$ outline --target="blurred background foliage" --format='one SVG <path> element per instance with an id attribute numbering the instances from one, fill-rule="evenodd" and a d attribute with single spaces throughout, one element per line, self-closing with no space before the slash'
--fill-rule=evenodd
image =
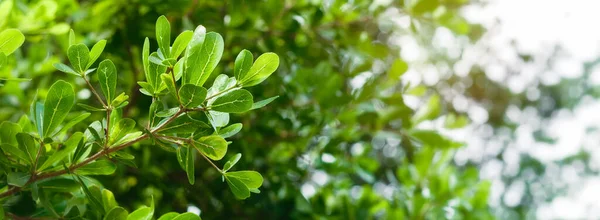
<path id="1" fill-rule="evenodd" d="M 518 124 L 506 116 L 511 106 L 536 112 L 548 118 L 558 109 L 576 106 L 578 100 L 561 92 L 579 85 L 584 78 L 549 86 L 539 85 L 537 100 L 522 93 L 513 93 L 502 83 L 489 79 L 485 69 L 475 65 L 466 70 L 467 74 L 455 74 L 455 65 L 463 57 L 465 48 L 479 43 L 487 31 L 482 25 L 468 22 L 461 13 L 464 8 L 482 3 L 468 0 L 237 0 L 215 1 L 193 0 L 36 0 L 0 0 L 0 30 L 17 27 L 25 34 L 27 43 L 10 58 L 8 67 L 0 68 L 0 78 L 31 78 L 29 82 L 6 81 L 0 89 L 0 120 L 16 121 L 28 111 L 31 100 L 44 99 L 47 88 L 59 78 L 79 84 L 78 102 L 94 102 L 82 81 L 55 70 L 51 64 L 65 62 L 69 28 L 75 30 L 78 41 L 90 45 L 105 38 L 108 42 L 103 57 L 114 61 L 119 73 L 119 92 L 125 92 L 132 98 L 124 113 L 128 117 L 145 119 L 151 99 L 139 94 L 137 82 L 143 78 L 141 63 L 141 48 L 144 37 L 154 38 L 154 23 L 160 15 L 167 15 L 175 34 L 201 25 L 224 36 L 225 52 L 216 72 L 231 75 L 235 56 L 244 48 L 256 53 L 275 52 L 281 57 L 280 69 L 262 86 L 251 88 L 256 101 L 279 95 L 278 99 L 263 109 L 234 116 L 231 120 L 245 124 L 243 130 L 233 138 L 228 157 L 241 152 L 244 156 L 237 166 L 258 171 L 266 178 L 261 192 L 244 201 L 236 200 L 219 178 L 219 174 L 202 161 L 196 164 L 196 185 L 189 185 L 185 172 L 179 168 L 174 156 L 149 143 L 137 145 L 127 150 L 136 156 L 137 169 L 120 164 L 114 176 L 98 178 L 103 185 L 114 193 L 120 205 L 132 210 L 154 197 L 159 215 L 171 211 L 184 212 L 192 207 L 200 208 L 202 218 L 333 219 L 457 219 L 524 218 L 533 216 L 538 203 L 549 200 L 563 190 L 560 185 L 546 185 L 548 193 L 540 196 L 530 189 L 544 182 L 545 165 L 534 157 L 521 157 L 517 174 L 501 176 L 505 186 L 526 180 L 526 186 L 518 205 L 507 205 L 501 201 L 490 202 L 491 181 L 479 177 L 486 161 L 504 161 L 505 148 L 477 160 L 459 160 L 455 156 L 465 145 L 452 134 L 475 126 L 491 134 L 482 138 L 503 134 L 503 145 L 508 145 Z M 590 155 L 582 152 L 555 163 L 561 166 L 577 162 L 587 164 Z M 438 79 L 433 82 L 411 80 L 409 73 L 429 74 L 432 67 Z M 438 44 L 440 32 L 460 42 L 450 48 Z M 428 54 L 426 59 L 407 59 L 416 45 Z M 532 131 L 537 141 L 552 143 L 553 139 L 540 130 Z M 463 102 L 456 103 L 459 96 L 482 107 L 468 111 Z M 23 201 L 11 209 L 31 209 L 33 202 Z M 529 54 L 519 54 L 522 62 L 532 62 Z M 581 93 L 597 94 L 597 90 L 587 89 Z M 484 111 L 485 118 L 480 117 L 477 110 Z M 80 123 L 80 130 L 85 130 L 86 123 Z M 589 166 L 584 172 L 594 173 Z M 92 116 L 90 122 L 101 118 Z"/>

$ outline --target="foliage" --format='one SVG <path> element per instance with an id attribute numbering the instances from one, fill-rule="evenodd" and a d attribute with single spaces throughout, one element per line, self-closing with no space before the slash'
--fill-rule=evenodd
<path id="1" fill-rule="evenodd" d="M 152 97 L 147 126 L 136 128 L 136 120 L 124 117 L 121 110 L 129 104 L 126 93 L 116 94 L 118 70 L 110 59 L 105 59 L 95 68 L 91 68 L 104 50 L 107 41 L 99 41 L 90 50 L 85 44 L 76 43 L 74 31 L 70 30 L 67 56 L 71 66 L 56 62 L 55 67 L 61 71 L 83 79 L 101 106 L 97 107 L 78 103 L 82 108 L 106 116 L 100 120 L 91 122 L 85 132 L 76 132 L 71 128 L 89 117 L 91 113 L 84 113 L 64 123 L 74 105 L 76 97 L 75 88 L 66 81 L 58 80 L 49 88 L 44 102 L 32 102 L 29 116 L 23 115 L 16 124 L 5 120 L 0 126 L 2 132 L 0 161 L 5 175 L 7 187 L 0 197 L 10 200 L 15 193 L 20 192 L 42 206 L 33 212 L 21 214 L 59 218 L 132 219 L 151 219 L 154 213 L 154 203 L 149 207 L 141 207 L 130 213 L 117 204 L 111 191 L 101 189 L 90 176 L 114 174 L 118 162 L 134 166 L 134 156 L 124 151 L 128 147 L 148 139 L 165 150 L 176 154 L 178 161 L 187 174 L 190 185 L 195 183 L 194 162 L 198 153 L 220 172 L 237 199 L 250 198 L 250 192 L 259 193 L 258 188 L 263 184 L 263 178 L 257 171 L 228 171 L 234 166 L 241 155 L 228 162 L 227 169 L 221 169 L 212 162 L 220 160 L 225 156 L 229 142 L 224 139 L 236 134 L 240 129 L 229 129 L 228 124 L 229 113 L 242 113 L 250 110 L 254 104 L 252 94 L 242 88 L 256 85 L 272 74 L 278 67 L 278 56 L 273 53 L 265 53 L 255 62 L 250 58 L 236 77 L 219 76 L 208 90 L 202 86 L 219 61 L 224 47 L 222 37 L 216 32 L 206 33 L 204 26 L 198 26 L 194 32 L 183 32 L 171 46 L 169 22 L 161 15 L 156 24 L 156 35 L 159 47 L 158 51 L 150 53 L 148 37 L 145 41 L 142 61 L 147 81 L 140 81 L 140 92 Z M 24 43 L 24 36 L 18 29 L 8 29 L 0 33 L 0 42 L 3 60 Z M 200 219 L 192 213 L 177 214 L 168 213 L 160 219 Z M 93 72 L 97 74 L 102 96 L 89 81 Z M 10 217 L 16 217 L 10 205 L 6 213 Z M 246 55 L 251 52 L 244 50 L 241 54 Z M 231 126 L 241 127 L 240 123 Z M 185 50 L 185 57 L 180 56 Z"/>
<path id="2" fill-rule="evenodd" d="M 8 81 L 0 90 L 0 95 L 14 99 L 1 99 L 0 116 L 6 124 L 30 135 L 29 140 L 11 141 L 7 149 L 22 149 L 19 142 L 47 140 L 38 171 L 61 175 L 49 179 L 70 183 L 67 191 L 39 193 L 27 179 L 32 179 L 31 166 L 10 167 L 10 182 L 27 190 L 14 195 L 16 203 L 3 203 L 9 213 L 24 216 L 78 215 L 84 209 L 86 217 L 127 216 L 130 209 L 135 217 L 152 213 L 176 216 L 170 211 L 186 212 L 189 206 L 200 207 L 203 218 L 328 218 L 351 219 L 384 218 L 393 219 L 492 218 L 487 202 L 490 183 L 479 180 L 476 168 L 471 166 L 455 166 L 452 160 L 454 153 L 462 144 L 443 134 L 443 130 L 459 128 L 469 124 L 465 116 L 453 112 L 436 91 L 419 85 L 411 85 L 401 76 L 414 64 L 399 58 L 399 49 L 391 43 L 392 35 L 426 36 L 434 29 L 442 27 L 477 41 L 477 26 L 468 23 L 457 13 L 468 1 L 394 1 L 387 3 L 368 1 L 262 1 L 253 5 L 243 1 L 123 1 L 119 0 L 85 1 L 62 0 L 31 2 L 29 9 L 11 11 L 6 26 L 15 28 L 35 7 L 61 8 L 29 20 L 40 19 L 40 30 L 26 32 L 28 44 L 0 73 L 4 79 L 31 78 L 31 82 Z M 409 28 L 397 27 L 386 15 L 394 10 L 409 16 Z M 56 111 L 60 122 L 44 123 L 47 105 L 80 112 Z M 79 32 L 42 34 L 48 26 L 66 23 Z M 110 188 L 119 205 L 104 206 L 103 192 Z M 40 97 L 47 101 L 33 104 L 30 116 L 22 116 L 29 108 L 29 101 Z M 426 128 L 427 123 L 446 121 L 444 128 Z M 253 168 L 258 171 L 230 171 L 234 165 Z M 408 105 L 406 99 L 416 99 L 424 103 L 416 107 Z M 13 155 L 23 162 L 30 160 L 26 152 Z M 36 48 L 43 48 L 51 54 L 47 59 Z M 198 154 L 210 164 L 196 163 Z M 84 162 L 93 158 L 76 169 L 72 165 Z M 224 161 L 221 169 L 214 161 Z M 260 52 L 256 59 L 251 51 Z M 29 120 L 42 123 L 30 125 Z M 249 198 L 245 203 L 236 199 Z M 0 4 L 13 4 L 6 0 Z"/>

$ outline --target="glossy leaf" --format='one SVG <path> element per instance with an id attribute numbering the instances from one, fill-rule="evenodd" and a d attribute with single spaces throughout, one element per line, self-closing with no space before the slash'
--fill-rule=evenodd
<path id="1" fill-rule="evenodd" d="M 116 96 L 117 75 L 116 68 L 114 64 L 111 60 L 106 59 L 99 64 L 98 69 L 98 78 L 100 85 L 102 91 L 105 96 L 107 103 L 110 103 Z"/>
<path id="2" fill-rule="evenodd" d="M 274 53 L 265 53 L 260 56 L 256 60 L 246 75 L 239 81 L 244 87 L 248 87 L 256 85 L 262 82 L 267 78 L 278 68 L 279 64 L 279 57 Z"/>
<path id="3" fill-rule="evenodd" d="M 80 175 L 109 175 L 113 173 L 116 169 L 116 165 L 113 163 L 107 160 L 97 160 L 99 161 L 95 161 L 77 169 L 75 172 L 76 173 Z"/>
<path id="4" fill-rule="evenodd" d="M 100 56 L 104 49 L 106 45 L 107 40 L 100 40 L 94 45 L 89 53 L 90 58 L 86 67 L 86 69 L 89 69 L 93 64 Z"/>
<path id="5" fill-rule="evenodd" d="M 87 66 L 90 60 L 89 50 L 87 46 L 83 44 L 76 44 L 76 45 L 69 46 L 67 55 L 70 62 L 73 68 L 76 72 L 80 74 L 84 74 L 87 68 Z"/>
<path id="6" fill-rule="evenodd" d="M 171 58 L 178 58 L 185 49 L 192 38 L 194 33 L 191 31 L 184 31 L 176 38 L 172 46 L 171 51 Z"/>
<path id="7" fill-rule="evenodd" d="M 227 151 L 227 142 L 222 137 L 214 135 L 210 136 L 202 137 L 195 141 L 195 147 L 197 147 L 199 151 L 208 157 L 213 160 L 220 160 L 223 158 Z"/>
<path id="8" fill-rule="evenodd" d="M 59 131 L 52 135 L 63 133 L 68 131 L 67 130 L 71 128 L 82 121 L 89 117 L 92 114 L 87 112 L 86 112 L 80 114 L 76 117 L 72 119 L 63 126 Z"/>
<path id="9" fill-rule="evenodd" d="M 56 151 L 37 169 L 41 171 L 62 160 L 71 153 L 73 153 L 82 139 L 83 137 L 83 133 L 79 132 L 75 132 L 64 144 L 64 148 Z"/>
<path id="10" fill-rule="evenodd" d="M 240 123 L 235 123 L 219 130 L 219 135 L 224 138 L 228 138 L 236 134 L 242 129 L 243 125 Z"/>
<path id="11" fill-rule="evenodd" d="M 15 29 L 7 29 L 1 32 L 0 33 L 0 52 L 5 53 L 3 54 L 7 56 L 11 54 L 24 43 L 25 39 L 25 37 L 19 30 Z"/>
<path id="12" fill-rule="evenodd" d="M 225 178 L 230 189 L 236 198 L 241 200 L 250 197 L 250 192 L 246 185 L 240 180 L 234 177 L 228 177 L 226 176 Z"/>
<path id="13" fill-rule="evenodd" d="M 62 80 L 58 80 L 49 88 L 48 94 L 44 103 L 43 126 L 44 137 L 45 137 L 56 129 L 63 121 L 69 112 L 73 105 L 75 100 L 75 96 L 73 88 L 70 84 Z"/>
<path id="14" fill-rule="evenodd" d="M 127 220 L 128 218 L 129 213 L 124 208 L 120 207 L 115 207 L 108 211 L 104 218 L 104 220 Z"/>
<path id="15" fill-rule="evenodd" d="M 124 118 L 120 120 L 111 128 L 109 137 L 110 139 L 109 143 L 113 143 L 117 142 L 130 133 L 130 132 L 135 126 L 135 121 L 131 119 L 127 118 Z"/>
<path id="16" fill-rule="evenodd" d="M 237 153 L 226 162 L 223 168 L 223 171 L 226 172 L 232 168 L 238 162 L 242 156 L 242 154 L 238 153 Z"/>
<path id="17" fill-rule="evenodd" d="M 181 104 L 185 107 L 195 107 L 200 105 L 205 99 L 207 94 L 207 90 L 205 88 L 191 84 L 186 84 L 181 87 L 179 91 L 179 95 L 181 100 Z"/>
<path id="18" fill-rule="evenodd" d="M 234 75 L 237 80 L 240 81 L 245 77 L 252 66 L 253 60 L 253 56 L 251 52 L 247 50 L 242 50 L 238 55 L 235 60 L 234 71 Z"/>
<path id="19" fill-rule="evenodd" d="M 164 15 L 159 17 L 156 23 L 156 38 L 160 49 L 165 56 L 166 57 L 170 57 L 170 24 L 166 17 Z"/>
<path id="20" fill-rule="evenodd" d="M 70 67 L 62 63 L 55 63 L 53 66 L 58 70 L 65 73 L 71 74 L 76 76 L 80 76 L 80 74 L 78 73 Z"/>
<path id="21" fill-rule="evenodd" d="M 193 147 L 192 148 L 191 146 L 187 148 L 186 163 L 186 171 L 189 183 L 192 185 L 194 185 L 195 181 L 195 177 L 194 160 L 194 155 L 195 155 Z"/>
<path id="22" fill-rule="evenodd" d="M 254 171 L 237 171 L 233 172 L 228 172 L 224 175 L 229 178 L 235 178 L 239 180 L 245 184 L 249 189 L 259 188 L 262 184 L 263 182 L 263 178 L 258 172 Z"/>
<path id="23" fill-rule="evenodd" d="M 256 109 L 261 108 L 267 105 L 279 97 L 280 96 L 276 96 L 263 100 L 253 103 L 253 104 L 250 110 L 252 110 Z"/>
<path id="24" fill-rule="evenodd" d="M 222 112 L 233 113 L 239 113 L 248 111 L 252 108 L 253 100 L 252 94 L 246 90 L 238 89 L 239 90 L 234 90 L 216 98 L 210 107 L 213 110 Z"/>
<path id="25" fill-rule="evenodd" d="M 205 36 L 201 47 L 197 46 L 187 51 L 190 53 L 186 61 L 186 68 L 184 74 L 184 83 L 193 84 L 197 86 L 202 86 L 216 67 L 222 56 L 224 48 L 224 44 L 223 39 L 220 34 L 213 32 L 209 32 Z"/>

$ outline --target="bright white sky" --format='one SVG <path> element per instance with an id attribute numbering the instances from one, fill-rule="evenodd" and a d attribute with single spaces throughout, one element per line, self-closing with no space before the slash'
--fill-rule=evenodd
<path id="1" fill-rule="evenodd" d="M 473 6 L 464 11 L 469 20 L 483 24 L 491 29 L 485 38 L 468 53 L 473 53 L 472 60 L 466 61 L 481 64 L 485 67 L 489 78 L 505 84 L 514 92 L 532 93 L 535 98 L 535 87 L 539 81 L 545 84 L 555 84 L 561 78 L 574 78 L 583 75 L 583 62 L 591 61 L 600 56 L 600 12 L 600 0 L 489 0 L 485 6 Z M 550 182 L 556 180 L 565 182 L 571 186 L 567 196 L 560 197 L 549 203 L 543 205 L 534 215 L 540 219 L 584 219 L 600 219 L 600 177 L 581 177 L 577 173 L 581 171 L 581 166 L 574 166 L 559 170 L 551 162 L 576 153 L 583 148 L 592 151 L 592 163 L 595 168 L 600 168 L 600 140 L 598 132 L 589 133 L 585 130 L 590 127 L 600 127 L 600 101 L 591 99 L 583 99 L 573 112 L 565 110 L 553 117 L 549 122 L 541 124 L 535 111 L 512 108 L 508 111 L 508 118 L 520 124 L 516 132 L 516 142 L 511 144 L 505 154 L 507 163 L 504 172 L 518 170 L 519 152 L 528 154 L 546 163 L 550 172 L 545 177 Z M 507 204 L 518 204 L 524 187 L 522 183 L 505 186 L 499 179 L 502 165 L 494 160 L 482 167 L 482 176 L 493 180 L 493 203 L 502 197 Z M 481 140 L 474 139 L 465 132 L 469 146 L 458 158 L 468 158 L 477 155 L 493 154 L 499 144 L 491 143 L 484 144 Z M 519 52 L 533 55 L 534 60 L 545 61 L 557 44 L 566 52 L 558 56 L 548 70 L 544 62 L 521 63 L 511 44 L 513 40 Z M 536 143 L 531 132 L 540 126 L 545 127 L 550 136 L 558 139 L 557 145 Z M 592 71 L 591 85 L 600 85 L 600 67 Z M 494 58 L 485 58 L 484 48 L 489 48 Z M 515 70 L 509 75 L 506 66 Z"/>

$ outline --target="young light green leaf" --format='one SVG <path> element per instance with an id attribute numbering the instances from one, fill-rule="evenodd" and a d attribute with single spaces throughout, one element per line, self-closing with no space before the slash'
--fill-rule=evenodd
<path id="1" fill-rule="evenodd" d="M 185 107 L 195 107 L 201 104 L 205 99 L 207 94 L 207 90 L 205 88 L 191 84 L 186 84 L 181 87 L 179 91 L 179 95 L 181 100 L 181 104 Z"/>
<path id="2" fill-rule="evenodd" d="M 116 201 L 112 192 L 106 189 L 102 189 L 101 194 L 102 192 L 102 200 L 103 206 L 105 210 L 107 213 L 114 208 L 118 206 L 118 205 Z"/>
<path id="3" fill-rule="evenodd" d="M 40 137 L 43 137 L 43 123 L 44 109 L 44 104 L 38 101 L 33 101 L 30 107 L 30 117 L 32 120 Z"/>
<path id="4" fill-rule="evenodd" d="M 73 29 L 70 29 L 69 33 L 68 44 L 69 42 L 69 47 L 73 45 L 75 45 L 76 37 Z"/>
<path id="5" fill-rule="evenodd" d="M 165 57 L 170 57 L 170 24 L 166 17 L 163 15 L 158 18 L 156 24 L 156 37 L 158 44 L 159 47 Z"/>
<path id="6" fill-rule="evenodd" d="M 197 215 L 193 213 L 189 212 L 187 212 L 178 215 L 171 219 L 172 220 L 201 220 L 201 218 Z"/>
<path id="7" fill-rule="evenodd" d="M 3 65 L 7 62 L 7 58 L 5 54 L 2 52 L 0 52 L 0 67 L 1 69 Z"/>
<path id="8" fill-rule="evenodd" d="M 144 133 L 140 131 L 138 131 L 136 132 L 129 133 L 127 134 L 115 143 L 112 145 L 115 146 L 120 145 L 133 140 L 139 137 Z"/>
<path id="9" fill-rule="evenodd" d="M 226 140 L 219 136 L 213 135 L 210 136 L 202 137 L 195 141 L 195 145 L 194 146 L 198 148 L 199 151 L 208 157 L 213 160 L 220 160 L 223 158 L 227 151 L 227 144 Z"/>
<path id="10" fill-rule="evenodd" d="M 38 171 L 42 171 L 56 163 L 62 160 L 76 149 L 79 143 L 82 139 L 83 137 L 83 133 L 79 132 L 75 132 L 64 144 L 64 148 L 60 150 L 58 150 L 47 159 L 38 169 Z"/>
<path id="11" fill-rule="evenodd" d="M 254 171 L 237 171 L 233 172 L 229 172 L 225 174 L 226 177 L 231 178 L 235 178 L 239 180 L 245 184 L 249 189 L 254 189 L 258 188 L 262 185 L 263 181 L 263 177 L 258 172 Z"/>
<path id="12" fill-rule="evenodd" d="M 55 63 L 53 66 L 58 70 L 62 72 L 72 74 L 77 76 L 81 76 L 70 67 L 62 63 Z"/>
<path id="13" fill-rule="evenodd" d="M 19 30 L 15 29 L 7 29 L 1 32 L 0 33 L 0 52 L 1 52 L 8 56 L 24 43 L 25 38 L 24 36 Z"/>
<path id="14" fill-rule="evenodd" d="M 217 97 L 210 107 L 213 110 L 222 112 L 233 113 L 240 113 L 245 112 L 251 109 L 253 101 L 252 94 L 246 90 L 239 89 L 228 92 L 221 96 Z"/>
<path id="15" fill-rule="evenodd" d="M 66 124 L 59 130 L 53 134 L 52 135 L 52 136 L 65 132 L 69 129 L 74 126 L 78 123 L 82 121 L 91 115 L 91 113 L 87 112 L 86 112 L 79 114 L 79 115 L 71 120 Z"/>
<path id="16" fill-rule="evenodd" d="M 192 185 L 194 185 L 195 181 L 195 177 L 194 160 L 194 152 L 193 147 L 189 146 L 188 146 L 187 150 L 186 161 L 186 171 L 189 183 Z"/>
<path id="17" fill-rule="evenodd" d="M 154 213 L 154 201 L 152 198 L 151 202 L 151 206 L 149 207 L 143 206 L 139 208 L 135 211 L 130 214 L 127 218 L 127 220 L 150 220 L 152 217 Z"/>
<path id="18" fill-rule="evenodd" d="M 276 96 L 263 100 L 253 103 L 252 108 L 249 110 L 253 110 L 256 109 L 261 108 L 267 105 L 279 97 L 280 96 Z"/>
<path id="19" fill-rule="evenodd" d="M 75 100 L 75 96 L 73 88 L 70 84 L 62 80 L 58 80 L 49 88 L 48 94 L 44 103 L 43 126 L 43 132 L 45 137 L 53 131 L 62 123 L 64 119 L 71 109 L 73 105 Z"/>
<path id="20" fill-rule="evenodd" d="M 223 168 L 223 172 L 226 172 L 232 168 L 240 159 L 242 155 L 241 153 L 237 153 L 226 162 Z"/>
<path id="21" fill-rule="evenodd" d="M 142 62 L 144 70 L 144 72 L 148 77 L 149 73 L 149 54 L 150 56 L 149 47 L 149 39 L 146 37 L 144 41 L 142 55 Z"/>
<path id="22" fill-rule="evenodd" d="M 229 177 L 225 176 L 225 178 L 232 192 L 236 198 L 241 200 L 250 197 L 250 192 L 248 188 L 243 182 L 238 179 L 234 177 Z"/>
<path id="23" fill-rule="evenodd" d="M 92 48 L 89 54 L 90 58 L 88 64 L 86 65 L 86 69 L 89 69 L 93 64 L 100 56 L 104 49 L 106 45 L 106 40 L 101 40 L 95 44 Z"/>
<path id="24" fill-rule="evenodd" d="M 170 58 L 178 58 L 185 49 L 192 38 L 194 33 L 193 32 L 188 30 L 181 33 L 175 40 L 171 49 L 171 54 Z"/>
<path id="25" fill-rule="evenodd" d="M 180 214 L 175 212 L 174 212 L 171 212 L 167 213 L 161 216 L 158 220 L 172 220 Z"/>
<path id="26" fill-rule="evenodd" d="M 251 52 L 245 49 L 240 52 L 236 58 L 234 68 L 234 75 L 237 80 L 240 81 L 246 76 L 252 65 L 253 61 L 253 56 Z"/>
<path id="27" fill-rule="evenodd" d="M 15 123 L 8 121 L 3 121 L 0 125 L 0 136 L 0 143 L 14 144 L 16 145 L 17 143 L 16 134 L 22 132 L 22 130 L 21 126 L 16 123 Z"/>
<path id="28" fill-rule="evenodd" d="M 26 155 L 29 162 L 31 165 L 35 161 L 36 157 L 39 147 L 34 138 L 30 135 L 26 133 L 17 133 L 16 136 L 19 147 Z"/>
<path id="29" fill-rule="evenodd" d="M 202 86 L 216 67 L 222 56 L 224 48 L 224 44 L 223 39 L 220 34 L 213 32 L 209 32 L 205 37 L 201 47 L 193 47 L 187 60 L 186 61 L 186 68 L 184 74 L 184 83 L 190 83 L 198 86 Z"/>
<path id="30" fill-rule="evenodd" d="M 219 131 L 219 135 L 224 138 L 228 138 L 236 134 L 242 129 L 243 125 L 240 123 L 236 123 L 231 125 L 230 125 L 220 130 Z"/>
<path id="31" fill-rule="evenodd" d="M 260 83 L 270 76 L 279 66 L 279 57 L 274 53 L 268 52 L 270 53 L 265 53 L 258 57 L 248 72 L 240 81 L 241 85 L 248 87 L 256 85 Z"/>
<path id="32" fill-rule="evenodd" d="M 161 75 L 162 82 L 164 82 L 170 94 L 175 98 L 177 97 L 177 92 L 175 84 L 174 80 L 173 82 L 173 78 L 171 75 L 165 73 Z"/>
<path id="33" fill-rule="evenodd" d="M 83 44 L 76 44 L 76 45 L 69 46 L 67 55 L 69 60 L 75 71 L 81 74 L 84 74 L 87 69 L 87 65 L 90 59 L 89 52 L 89 50 L 87 46 Z"/>
<path id="34" fill-rule="evenodd" d="M 127 220 L 129 213 L 123 208 L 118 206 L 113 208 L 105 215 L 104 220 Z"/>
<path id="35" fill-rule="evenodd" d="M 109 144 L 115 143 L 116 142 L 120 140 L 128 134 L 135 126 L 135 121 L 129 118 L 123 118 L 111 128 L 109 137 L 110 139 Z"/>
<path id="36" fill-rule="evenodd" d="M 16 172 L 9 172 L 7 176 L 7 181 L 9 185 L 11 185 L 19 187 L 23 187 L 29 180 L 31 176 L 31 174 L 30 173 Z"/>
<path id="37" fill-rule="evenodd" d="M 86 110 L 91 111 L 105 111 L 107 110 L 103 108 L 99 108 L 88 105 L 81 103 L 77 103 L 77 107 L 78 106 Z"/>
<path id="38" fill-rule="evenodd" d="M 117 75 L 116 68 L 113 62 L 108 59 L 106 59 L 100 63 L 98 67 L 98 78 L 100 85 L 102 91 L 105 96 L 107 103 L 109 103 L 116 97 L 116 93 Z"/>
<path id="39" fill-rule="evenodd" d="M 109 175 L 113 173 L 116 169 L 116 165 L 110 161 L 106 160 L 100 160 L 93 162 L 81 167 L 74 172 L 80 175 Z"/>

